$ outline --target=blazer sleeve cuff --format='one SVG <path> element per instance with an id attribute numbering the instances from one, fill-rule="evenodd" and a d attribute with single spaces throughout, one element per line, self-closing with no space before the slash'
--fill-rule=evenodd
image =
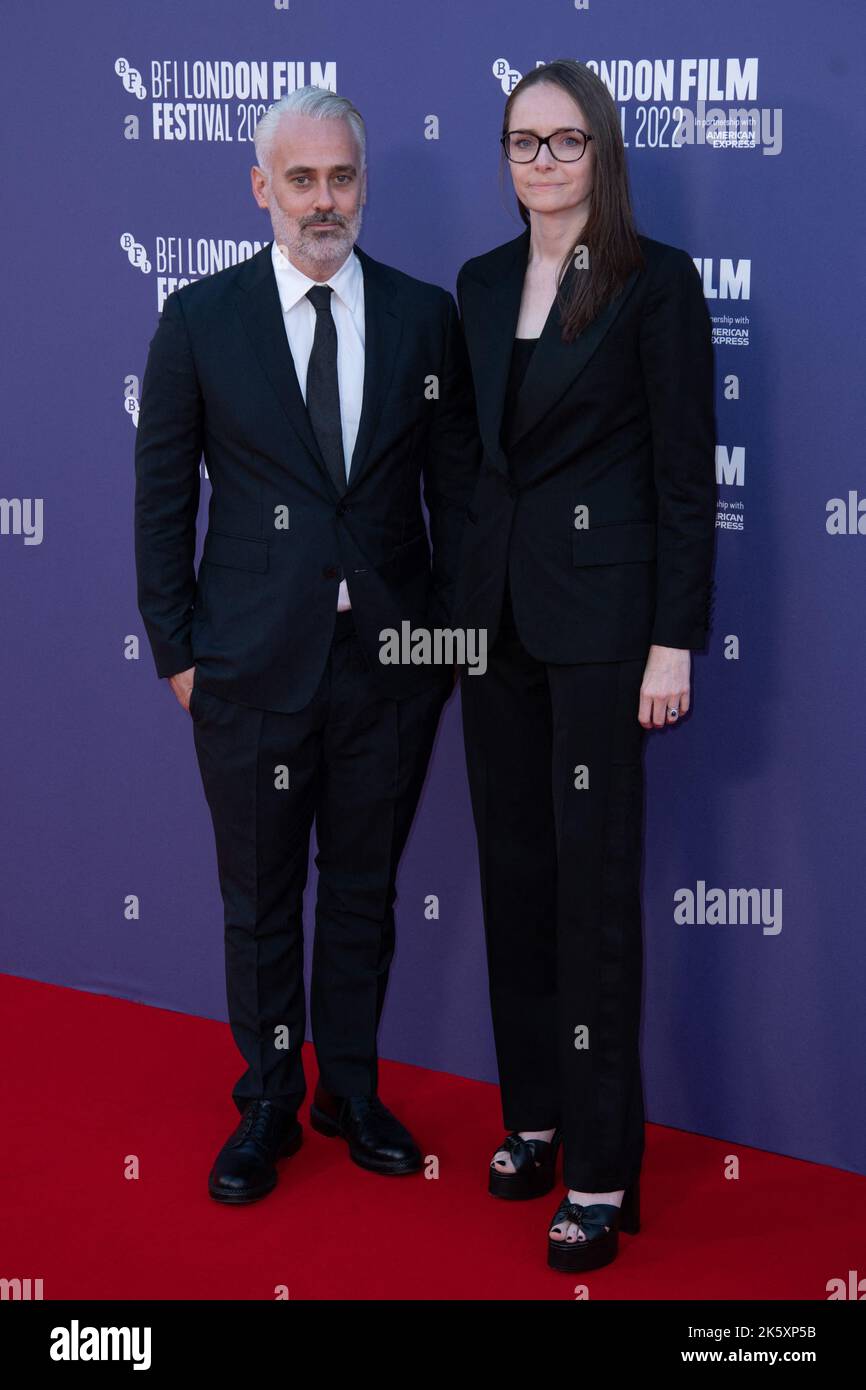
<path id="1" fill-rule="evenodd" d="M 702 651 L 706 648 L 708 637 L 708 629 L 679 630 L 662 625 L 654 626 L 649 644 L 663 646 L 683 650 Z"/>
<path id="2" fill-rule="evenodd" d="M 195 664 L 191 645 L 182 643 L 157 642 L 152 640 L 152 649 L 158 678 L 167 678 L 189 669 Z"/>

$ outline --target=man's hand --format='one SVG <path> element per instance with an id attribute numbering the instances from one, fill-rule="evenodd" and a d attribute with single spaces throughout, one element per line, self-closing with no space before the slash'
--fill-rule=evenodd
<path id="1" fill-rule="evenodd" d="M 640 691 L 638 722 L 647 730 L 679 722 L 667 719 L 667 711 L 672 708 L 678 710 L 680 717 L 688 711 L 690 700 L 690 650 L 654 645 L 650 649 Z"/>
<path id="2" fill-rule="evenodd" d="M 185 710 L 189 713 L 189 703 L 194 683 L 195 666 L 169 677 L 169 682 L 179 702 Z"/>

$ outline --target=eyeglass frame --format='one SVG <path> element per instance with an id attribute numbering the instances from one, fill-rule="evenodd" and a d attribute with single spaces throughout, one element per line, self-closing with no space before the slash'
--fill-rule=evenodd
<path id="1" fill-rule="evenodd" d="M 595 137 L 578 127 L 561 127 L 551 132 L 545 137 L 539 137 L 535 132 L 519 129 L 507 131 L 499 140 L 504 153 L 509 162 L 524 163 L 532 163 L 538 156 L 543 146 L 547 145 L 550 156 L 557 162 L 578 162 L 585 155 L 587 144 Z M 584 147 L 579 156 L 572 160 L 563 160 L 556 156 L 549 142 L 557 134 L 569 131 L 574 131 L 582 135 L 585 141 Z M 513 160 L 508 151 L 506 144 L 511 135 L 522 134 L 530 135 L 538 141 L 538 147 L 531 159 L 523 160 Z"/>

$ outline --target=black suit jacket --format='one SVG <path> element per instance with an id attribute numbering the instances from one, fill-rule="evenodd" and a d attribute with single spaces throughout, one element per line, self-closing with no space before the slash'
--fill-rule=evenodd
<path id="1" fill-rule="evenodd" d="M 362 413 L 347 489 L 340 496 L 319 451 L 301 393 L 287 339 L 269 244 L 248 260 L 169 294 L 150 345 L 143 383 L 135 455 L 135 545 L 139 606 L 160 678 L 196 665 L 196 683 L 215 694 L 250 706 L 291 713 L 308 703 L 321 679 L 333 635 L 339 582 L 346 577 L 358 633 L 383 693 L 400 698 L 443 677 L 440 668 L 380 665 L 380 629 L 413 626 L 449 624 L 460 538 L 479 460 L 471 380 L 454 297 L 377 261 L 356 247 L 364 275 L 365 365 Z M 198 576 L 194 561 L 202 453 L 212 486 L 208 522 Z M 421 502 L 421 482 L 431 524 L 429 542 Z M 288 527 L 274 524 L 287 511 Z"/>
<path id="2" fill-rule="evenodd" d="M 500 438 L 504 396 L 529 247 L 529 229 L 517 238 L 464 264 L 458 276 L 457 292 L 471 363 L 485 456 L 468 512 L 456 606 L 456 623 L 496 633 L 505 578 L 509 571 L 515 623 L 529 653 L 550 664 L 644 658 L 651 644 L 698 650 L 704 647 L 710 622 L 716 499 L 714 381 L 711 323 L 697 270 L 686 251 L 641 236 L 646 268 L 632 274 L 621 294 L 569 345 L 561 342 L 559 313 L 554 305 L 534 351 L 517 400 L 507 455 Z"/>

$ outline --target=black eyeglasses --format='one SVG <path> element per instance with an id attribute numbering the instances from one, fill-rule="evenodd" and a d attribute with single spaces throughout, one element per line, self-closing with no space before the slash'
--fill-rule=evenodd
<path id="1" fill-rule="evenodd" d="M 544 138 L 528 131 L 513 130 L 502 136 L 500 142 L 507 158 L 513 162 L 525 163 L 532 162 L 537 156 L 542 146 L 546 145 L 552 157 L 561 162 L 575 162 L 584 155 L 587 142 L 594 137 L 578 128 L 560 129 Z"/>

